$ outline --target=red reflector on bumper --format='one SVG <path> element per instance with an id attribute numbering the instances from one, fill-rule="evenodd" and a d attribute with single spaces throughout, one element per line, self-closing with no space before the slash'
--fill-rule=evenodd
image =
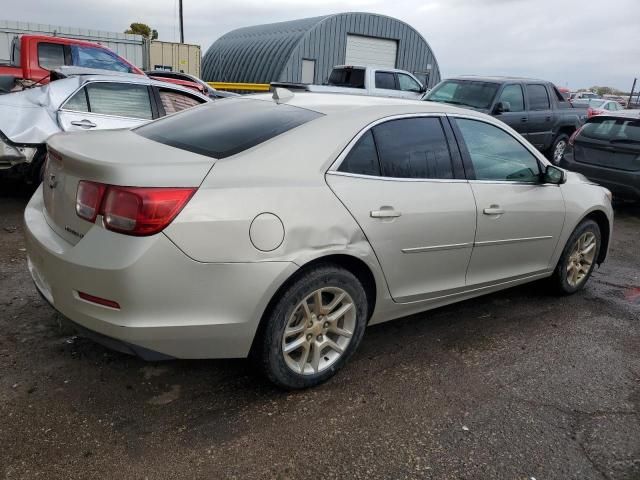
<path id="1" fill-rule="evenodd" d="M 84 292 L 78 292 L 78 296 L 82 299 L 86 301 L 100 305 L 109 307 L 111 308 L 120 309 L 120 305 L 117 302 L 99 297 L 88 294 Z"/>

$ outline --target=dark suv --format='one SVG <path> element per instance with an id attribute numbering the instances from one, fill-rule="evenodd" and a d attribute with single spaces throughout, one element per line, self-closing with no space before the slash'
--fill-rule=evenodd
<path id="1" fill-rule="evenodd" d="M 565 150 L 570 136 L 584 123 L 587 115 L 587 108 L 574 108 L 551 82 L 542 80 L 508 77 L 487 77 L 465 76 L 444 80 L 437 85 L 426 95 L 425 100 L 452 104 L 476 110 L 492 115 L 507 124 L 519 133 L 557 165 Z"/>
<path id="2" fill-rule="evenodd" d="M 612 191 L 615 198 L 640 201 L 640 110 L 629 110 L 627 111 L 613 112 L 592 117 L 576 133 L 570 140 L 568 149 L 560 163 L 562 167 L 581 173 L 591 180 L 600 184 Z"/>

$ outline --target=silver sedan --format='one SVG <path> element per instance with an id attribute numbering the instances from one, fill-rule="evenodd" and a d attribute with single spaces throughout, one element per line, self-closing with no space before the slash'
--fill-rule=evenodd
<path id="1" fill-rule="evenodd" d="M 53 307 L 99 341 L 147 359 L 253 357 L 272 381 L 285 388 L 304 388 L 326 381 L 349 359 L 360 343 L 367 326 L 544 278 L 560 293 L 569 294 L 583 288 L 595 266 L 605 260 L 612 226 L 610 192 L 579 175 L 556 168 L 514 130 L 486 115 L 441 104 L 354 96 L 304 93 L 295 95 L 279 88 L 273 95 L 236 98 L 201 106 L 131 130 L 59 134 L 50 139 L 44 183 L 29 202 L 25 213 L 29 267 L 37 288 Z"/>

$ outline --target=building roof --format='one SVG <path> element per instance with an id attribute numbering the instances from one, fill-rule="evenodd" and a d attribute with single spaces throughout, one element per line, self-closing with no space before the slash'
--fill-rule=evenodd
<path id="1" fill-rule="evenodd" d="M 207 63 L 215 62 L 218 71 L 228 72 L 229 77 L 241 82 L 252 82 L 256 79 L 266 79 L 260 81 L 268 81 L 278 75 L 288 60 L 290 54 L 307 32 L 331 15 L 247 27 L 234 30 L 224 35 L 215 42 L 215 52 L 213 56 L 207 54 L 203 60 L 203 72 L 207 67 Z M 221 78 L 217 81 L 226 81 L 229 79 Z"/>

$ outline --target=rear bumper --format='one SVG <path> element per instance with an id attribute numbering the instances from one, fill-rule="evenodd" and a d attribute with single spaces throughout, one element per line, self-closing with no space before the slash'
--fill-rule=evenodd
<path id="1" fill-rule="evenodd" d="M 226 263 L 199 263 L 187 257 L 163 234 L 147 237 L 131 237 L 110 232 L 98 226 L 92 227 L 78 243 L 73 245 L 63 239 L 48 225 L 43 213 L 42 193 L 39 188 L 25 209 L 25 224 L 29 269 L 38 289 L 55 309 L 82 328 L 95 333 L 99 342 L 117 350 L 123 350 L 147 358 L 167 357 L 184 358 L 222 358 L 245 357 L 248 353 L 263 311 L 276 290 L 298 267 L 289 262 Z M 110 308 L 83 300 L 78 296 L 79 291 L 118 302 L 120 309 Z"/>
<path id="2" fill-rule="evenodd" d="M 574 161 L 573 152 L 567 152 L 560 163 L 560 166 L 569 170 L 581 173 L 590 180 L 599 184 L 610 190 L 614 196 L 626 199 L 635 200 L 640 200 L 640 171 L 626 171 L 613 169 L 596 165 L 591 165 Z"/>

